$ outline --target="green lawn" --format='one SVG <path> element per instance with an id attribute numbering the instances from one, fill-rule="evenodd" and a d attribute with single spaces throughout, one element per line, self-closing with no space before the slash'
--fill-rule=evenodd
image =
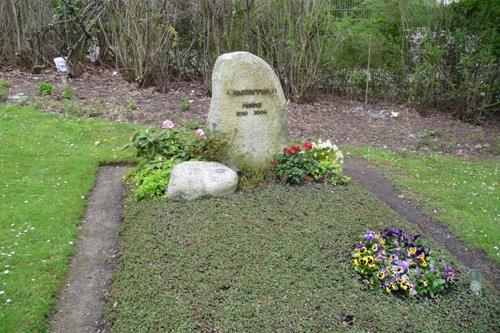
<path id="1" fill-rule="evenodd" d="M 86 198 L 93 186 L 98 163 L 130 159 L 130 153 L 114 150 L 125 142 L 134 129 L 131 125 L 66 118 L 50 115 L 36 110 L 5 105 L 0 108 L 0 332 L 36 332 L 48 330 L 45 319 L 51 309 L 56 291 L 63 283 L 69 256 L 73 251 L 77 228 L 85 206 Z"/>
<path id="2" fill-rule="evenodd" d="M 500 263 L 500 159 L 476 161 L 464 160 L 448 155 L 433 153 L 420 154 L 416 153 L 396 153 L 388 150 L 364 148 L 366 149 L 348 149 L 352 155 L 360 156 L 371 161 L 396 175 L 395 184 L 403 189 L 404 193 L 422 203 L 426 210 L 436 216 L 438 220 L 444 222 L 454 234 L 467 243 L 485 251 L 492 260 Z"/>
<path id="3" fill-rule="evenodd" d="M 400 226 L 411 232 L 416 229 L 355 184 L 344 187 L 312 185 L 300 187 L 272 186 L 253 192 L 241 192 L 226 198 L 215 198 L 183 203 L 160 201 L 127 201 L 120 241 L 122 254 L 115 277 L 106 311 L 106 317 L 114 332 L 368 332 L 494 332 L 500 325 L 498 293 L 487 287 L 480 298 L 469 293 L 465 267 L 452 263 L 460 270 L 458 283 L 452 292 L 434 300 L 406 300 L 377 291 L 364 288 L 351 268 L 350 252 L 355 241 L 369 228 L 380 230 L 387 226 Z M 432 244 L 436 253 L 445 253 L 438 244 Z"/>

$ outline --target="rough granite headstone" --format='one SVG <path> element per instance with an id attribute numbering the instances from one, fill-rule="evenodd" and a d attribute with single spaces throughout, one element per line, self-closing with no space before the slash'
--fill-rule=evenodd
<path id="1" fill-rule="evenodd" d="M 229 164 L 236 166 L 244 161 L 255 166 L 266 166 L 276 153 L 286 146 L 288 134 L 288 121 L 287 102 L 278 78 L 272 68 L 262 59 L 248 52 L 234 52 L 220 55 L 216 62 L 212 74 L 212 97 L 210 109 L 208 116 L 208 128 L 226 133 L 229 140 Z"/>

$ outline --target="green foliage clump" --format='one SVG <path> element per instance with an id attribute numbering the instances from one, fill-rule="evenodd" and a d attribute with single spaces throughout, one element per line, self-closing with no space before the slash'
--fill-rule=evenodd
<path id="1" fill-rule="evenodd" d="M 71 86 L 67 85 L 62 89 L 61 95 L 63 98 L 63 99 L 71 101 L 72 100 L 73 100 L 75 95 L 74 90 Z"/>
<path id="2" fill-rule="evenodd" d="M 170 177 L 170 173 L 174 166 L 174 160 L 165 160 L 160 157 L 157 160 L 144 162 L 127 175 L 126 179 L 135 187 L 134 192 L 134 196 L 136 200 L 151 199 L 159 197 L 165 197 Z"/>
<path id="3" fill-rule="evenodd" d="M 251 165 L 247 163 L 242 163 L 238 166 L 239 172 L 239 184 L 238 184 L 241 189 L 246 190 L 254 189 L 266 179 L 268 175 L 268 170 L 258 168 Z"/>
<path id="4" fill-rule="evenodd" d="M 39 92 L 41 96 L 45 96 L 52 95 L 54 88 L 55 87 L 51 84 L 46 82 L 40 82 L 39 87 Z"/>
<path id="5" fill-rule="evenodd" d="M 4 79 L 0 79 L 0 101 L 4 101 L 7 100 L 10 86 L 10 82 L 9 81 Z"/>
<path id="6" fill-rule="evenodd" d="M 183 111 L 188 111 L 190 108 L 190 102 L 188 98 L 186 97 L 182 99 L 180 103 L 180 106 Z"/>
<path id="7" fill-rule="evenodd" d="M 185 161 L 192 160 L 197 160 L 220 161 L 225 157 L 227 143 L 224 136 L 220 133 L 212 132 L 207 134 L 200 128 L 193 130 L 182 128 L 176 128 L 174 122 L 170 120 L 164 120 L 162 129 L 149 129 L 135 134 L 130 138 L 130 142 L 122 148 L 125 149 L 133 147 L 136 152 L 136 157 L 142 158 L 142 163 L 134 170 L 133 174 L 128 177 L 135 188 L 134 191 L 136 199 L 139 200 L 164 196 L 169 180 L 171 170 L 175 164 Z"/>
<path id="8" fill-rule="evenodd" d="M 342 174 L 343 155 L 336 145 L 332 145 L 329 140 L 325 142 L 320 140 L 317 142 L 304 142 L 302 146 L 295 145 L 285 148 L 282 153 L 277 154 L 276 159 L 272 161 L 273 166 L 273 170 L 277 177 L 290 184 L 299 184 L 307 180 L 312 180 L 316 181 L 327 180 L 334 185 L 347 183 L 350 178 Z"/>

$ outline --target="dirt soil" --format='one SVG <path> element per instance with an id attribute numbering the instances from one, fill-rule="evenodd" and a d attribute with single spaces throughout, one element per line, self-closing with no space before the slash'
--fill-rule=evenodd
<path id="1" fill-rule="evenodd" d="M 500 138 L 500 124 L 495 123 L 479 126 L 463 123 L 454 119 L 448 114 L 434 113 L 426 117 L 420 116 L 412 107 L 381 103 L 365 104 L 361 102 L 338 97 L 322 95 L 315 104 L 289 104 L 290 137 L 306 139 L 329 138 L 339 144 L 349 144 L 355 146 L 387 147 L 396 150 L 420 149 L 483 157 L 491 157 L 495 154 L 499 154 Z M 68 107 L 71 103 L 63 100 L 60 94 L 65 85 L 72 86 L 76 95 L 74 104 L 79 106 L 82 116 L 139 123 L 159 126 L 164 119 L 168 118 L 182 124 L 196 122 L 201 125 L 205 124 L 210 104 L 210 98 L 199 82 L 173 82 L 168 93 L 159 93 L 152 88 L 138 89 L 135 84 L 124 81 L 119 73 L 102 67 L 88 67 L 81 78 L 68 79 L 52 70 L 35 75 L 18 71 L 0 72 L 0 77 L 11 81 L 10 95 L 22 93 L 32 97 L 28 103 L 34 103 L 49 112 L 67 114 L 75 111 Z M 41 81 L 49 82 L 55 85 L 56 89 L 53 95 L 43 99 L 39 97 L 38 86 Z M 190 102 L 188 110 L 182 111 L 181 104 L 184 98 Z"/>
<path id="2" fill-rule="evenodd" d="M 112 278 L 117 259 L 117 246 L 118 234 L 122 218 L 122 197 L 123 193 L 122 176 L 129 167 L 121 166 L 106 166 L 100 168 L 96 180 L 96 185 L 88 201 L 85 216 L 82 224 L 76 252 L 72 258 L 66 284 L 57 297 L 55 310 L 49 319 L 52 331 L 56 333 L 91 332 L 104 332 L 103 319 L 104 308 L 106 297 Z"/>

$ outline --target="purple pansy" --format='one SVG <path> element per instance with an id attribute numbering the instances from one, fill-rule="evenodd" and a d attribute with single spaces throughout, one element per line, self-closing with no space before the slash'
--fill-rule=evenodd
<path id="1" fill-rule="evenodd" d="M 364 236 L 364 239 L 368 241 L 372 241 L 374 240 L 376 235 L 374 231 L 368 230 L 367 230 Z"/>

